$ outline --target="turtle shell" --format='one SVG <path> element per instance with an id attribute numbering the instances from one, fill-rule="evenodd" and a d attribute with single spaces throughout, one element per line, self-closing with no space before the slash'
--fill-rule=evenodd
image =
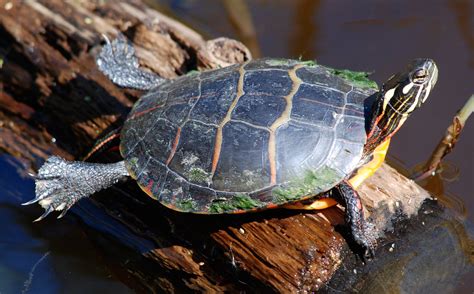
<path id="1" fill-rule="evenodd" d="M 366 138 L 364 110 L 364 99 L 374 93 L 373 89 L 361 88 L 335 74 L 333 70 L 313 63 L 291 60 L 260 59 L 211 71 L 192 73 L 166 82 L 151 90 L 137 101 L 125 123 L 121 135 L 121 153 L 132 176 L 146 193 L 166 206 L 181 211 L 204 213 L 232 213 L 269 207 L 305 199 L 328 190 L 353 173 L 360 163 Z"/>

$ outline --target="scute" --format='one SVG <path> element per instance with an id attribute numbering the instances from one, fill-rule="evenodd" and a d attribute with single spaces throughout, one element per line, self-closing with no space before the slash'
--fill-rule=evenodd
<path id="1" fill-rule="evenodd" d="M 212 187 L 217 190 L 229 192 L 237 191 L 240 192 L 250 192 L 261 189 L 270 183 L 270 171 L 267 148 L 269 139 L 269 133 L 267 130 L 253 127 L 243 123 L 230 121 L 223 129 L 224 136 L 221 149 L 222 155 L 217 165 L 213 181 Z"/>
<path id="2" fill-rule="evenodd" d="M 196 121 L 188 121 L 182 128 L 178 144 L 177 144 L 175 153 L 169 164 L 169 168 L 181 175 L 182 175 L 192 183 L 200 185 L 207 185 L 210 179 L 210 172 L 208 172 L 211 168 L 212 149 L 207 147 L 212 145 L 215 140 L 216 134 L 216 127 L 206 125 Z"/>
<path id="3" fill-rule="evenodd" d="M 293 122 L 281 127 L 277 132 L 277 144 L 278 148 L 277 152 L 278 174 L 278 182 L 282 183 L 298 178 L 307 171 L 311 171 L 323 166 L 328 157 L 328 153 L 320 150 L 331 150 L 335 142 L 335 134 L 332 129 L 326 128 L 318 128 L 310 125 Z"/>
<path id="4" fill-rule="evenodd" d="M 171 81 L 167 81 L 146 94 L 135 104 L 122 130 L 121 150 L 131 174 L 148 194 L 165 205 L 176 210 L 203 213 L 227 213 L 257 209 L 310 197 L 329 189 L 351 174 L 359 164 L 366 138 L 365 129 L 364 102 L 375 90 L 357 88 L 338 76 L 333 75 L 329 68 L 296 60 L 274 59 L 261 59 L 221 69 L 183 76 Z"/>

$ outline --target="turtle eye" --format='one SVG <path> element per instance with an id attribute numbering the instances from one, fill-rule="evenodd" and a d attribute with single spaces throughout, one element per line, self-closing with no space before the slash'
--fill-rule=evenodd
<path id="1" fill-rule="evenodd" d="M 427 71 L 424 69 L 420 69 L 416 71 L 415 71 L 412 77 L 412 81 L 417 84 L 421 84 L 425 82 L 426 82 L 427 78 Z"/>

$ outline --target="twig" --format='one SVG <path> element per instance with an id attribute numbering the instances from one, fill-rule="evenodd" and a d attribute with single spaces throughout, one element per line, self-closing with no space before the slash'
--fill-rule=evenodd
<path id="1" fill-rule="evenodd" d="M 439 142 L 437 146 L 432 153 L 431 157 L 427 162 L 422 170 L 413 177 L 414 181 L 419 181 L 424 179 L 434 174 L 436 170 L 440 164 L 442 159 L 448 154 L 452 151 L 455 145 L 458 140 L 465 123 L 469 117 L 474 111 L 474 95 L 471 96 L 466 103 L 455 115 L 451 124 L 447 129 L 443 138 Z"/>

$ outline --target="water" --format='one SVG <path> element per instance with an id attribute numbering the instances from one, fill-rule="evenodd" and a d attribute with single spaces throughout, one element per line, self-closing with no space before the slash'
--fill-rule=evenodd
<path id="1" fill-rule="evenodd" d="M 39 208 L 26 208 L 19 205 L 34 194 L 34 181 L 27 176 L 21 174 L 22 167 L 16 159 L 3 153 L 0 157 L 0 224 L 0 288 L 0 293 L 4 294 L 15 293 L 102 293 L 127 293 L 132 292 L 114 278 L 82 231 L 72 218 L 66 217 L 61 223 L 52 218 L 39 223 L 30 222 L 38 216 Z"/>
<path id="2" fill-rule="evenodd" d="M 248 12 L 252 23 L 242 24 L 245 14 L 240 12 L 237 21 L 231 22 L 232 17 L 221 1 L 157 1 L 160 9 L 187 23 L 208 38 L 227 36 L 245 40 L 255 55 L 292 58 L 315 59 L 320 63 L 335 67 L 374 72 L 372 78 L 381 83 L 393 73 L 401 69 L 408 60 L 417 57 L 429 57 L 435 59 L 440 69 L 440 76 L 436 88 L 423 108 L 411 117 L 392 141 L 390 154 L 405 166 L 410 168 L 424 161 L 437 143 L 455 112 L 474 91 L 474 3 L 470 0 L 444 1 L 436 0 L 414 1 L 407 0 L 391 1 L 370 0 L 360 1 L 339 0 L 313 1 L 248 1 Z M 38 216 L 39 209 L 20 207 L 20 203 L 32 197 L 34 188 L 32 180 L 21 174 L 22 168 L 19 162 L 9 155 L 0 155 L 0 220 L 4 225 L 0 226 L 0 293 L 22 293 L 103 292 L 126 293 L 131 291 L 117 280 L 73 218 L 67 218 L 60 222 L 48 218 L 40 224 L 32 224 L 31 220 Z M 472 197 L 474 189 L 474 121 L 470 120 L 466 126 L 460 141 L 452 154 L 447 157 L 447 171 L 443 176 L 450 177 L 450 181 L 437 182 L 435 186 L 439 193 L 457 196 L 448 198 L 467 223 L 474 221 L 474 201 Z M 474 277 L 472 269 L 453 282 L 457 285 L 450 288 L 455 292 L 472 292 L 473 288 L 469 283 Z M 236 29 L 240 23 L 245 31 Z M 429 247 L 432 240 L 428 239 L 425 245 Z M 456 233 L 449 238 L 455 239 Z"/>

